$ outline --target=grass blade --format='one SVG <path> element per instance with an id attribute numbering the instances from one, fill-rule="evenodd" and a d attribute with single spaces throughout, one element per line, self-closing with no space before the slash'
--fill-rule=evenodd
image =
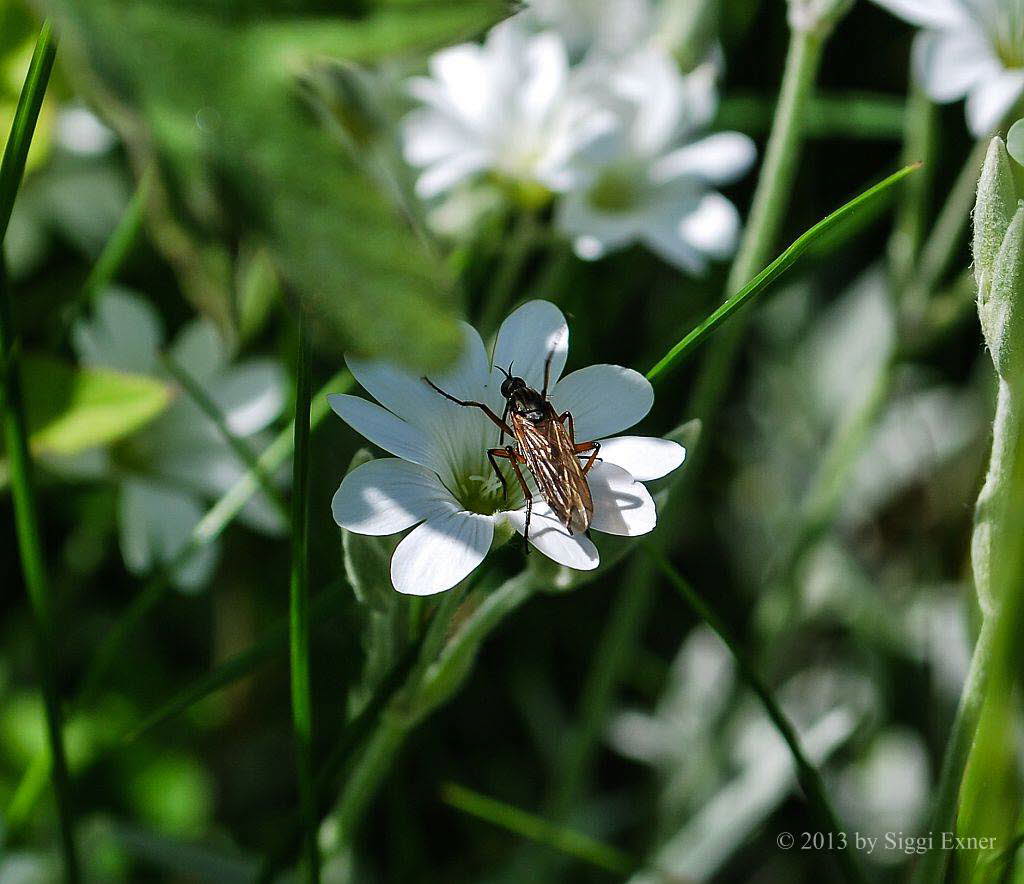
<path id="1" fill-rule="evenodd" d="M 55 676 L 51 593 L 45 568 L 33 482 L 16 333 L 10 293 L 0 251 L 0 392 L 3 402 L 3 426 L 9 461 L 11 491 L 15 514 L 15 525 L 23 576 L 33 614 L 36 652 L 44 703 L 48 742 L 59 820 L 66 881 L 79 881 L 80 872 L 74 836 L 74 818 L 71 789 L 64 746 L 61 710 Z M 43 22 L 0 167 L 0 250 L 7 230 L 15 199 L 21 183 L 28 152 L 56 54 L 56 40 L 49 22 Z"/>
<path id="2" fill-rule="evenodd" d="M 822 825 L 837 836 L 848 831 L 842 824 L 829 799 L 819 772 L 805 754 L 795 728 L 777 702 L 768 686 L 757 673 L 747 654 L 727 626 L 677 571 L 662 553 L 649 544 L 644 544 L 643 549 L 668 581 L 693 610 L 719 637 L 728 648 L 734 659 L 741 677 L 759 698 L 772 722 L 787 744 L 793 757 L 798 780 L 809 804 Z M 852 850 L 838 850 L 836 859 L 848 881 L 863 884 L 866 879 L 855 858 Z"/>
<path id="3" fill-rule="evenodd" d="M 577 831 L 557 825 L 526 811 L 454 783 L 447 783 L 442 788 L 441 799 L 454 808 L 618 876 L 627 875 L 637 867 L 637 862 L 626 853 Z"/>
<path id="4" fill-rule="evenodd" d="M 310 414 L 312 392 L 311 379 L 311 353 L 305 317 L 300 312 L 294 432 L 292 519 L 292 559 L 290 589 L 290 647 L 292 714 L 295 734 L 299 792 L 304 825 L 305 859 L 305 879 L 311 884 L 319 882 L 319 854 L 316 836 L 318 821 L 313 781 L 313 716 L 311 690 L 309 633 L 310 629 L 308 581 L 309 467 Z"/>
<path id="5" fill-rule="evenodd" d="M 835 226 L 877 199 L 887 195 L 892 188 L 920 167 L 918 163 L 905 167 L 862 193 L 817 223 L 798 238 L 778 257 L 737 293 L 727 300 L 666 353 L 646 374 L 647 379 L 654 382 L 676 367 L 733 315 L 759 296 L 797 261 L 809 246 Z"/>

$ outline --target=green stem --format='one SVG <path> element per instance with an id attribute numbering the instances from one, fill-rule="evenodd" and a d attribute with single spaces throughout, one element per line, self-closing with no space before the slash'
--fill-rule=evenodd
<path id="1" fill-rule="evenodd" d="M 213 423 L 222 437 L 239 459 L 257 479 L 263 492 L 284 523 L 287 524 L 289 519 L 288 510 L 282 497 L 271 476 L 261 467 L 257 454 L 246 441 L 235 434 L 228 425 L 222 411 L 190 373 L 175 360 L 168 352 L 160 358 L 165 368 L 199 408 Z"/>
<path id="2" fill-rule="evenodd" d="M 556 824 L 501 801 L 480 794 L 455 783 L 447 783 L 442 788 L 442 800 L 454 808 L 587 863 L 617 876 L 628 875 L 637 865 L 636 861 L 626 853 L 581 833 Z"/>
<path id="3" fill-rule="evenodd" d="M 405 684 L 381 716 L 379 723 L 343 788 L 336 811 L 341 844 L 347 846 L 351 843 L 360 820 L 406 738 L 427 714 L 450 699 L 458 690 L 482 641 L 510 614 L 533 595 L 538 588 L 536 578 L 527 571 L 507 581 L 483 599 L 453 635 L 447 635 L 456 608 L 442 605 L 431 623 L 418 664 Z"/>
<path id="4" fill-rule="evenodd" d="M 961 785 L 986 693 L 993 653 L 996 647 L 997 631 L 991 619 L 986 619 L 979 634 L 944 753 L 928 830 L 935 833 L 952 832 L 954 828 Z M 944 881 L 949 858 L 949 850 L 933 849 L 924 854 L 915 869 L 911 881 L 915 884 L 931 884 Z"/>
<path id="5" fill-rule="evenodd" d="M 989 139 L 982 139 L 974 146 L 956 180 L 929 236 L 922 248 L 916 272 L 916 283 L 908 294 L 912 298 L 907 306 L 912 318 L 920 313 L 928 299 L 942 281 L 961 243 L 970 218 L 976 196 L 978 179 L 988 147 Z"/>
<path id="6" fill-rule="evenodd" d="M 822 57 L 825 36 L 813 32 L 792 30 L 779 101 L 746 228 L 727 281 L 726 290 L 735 293 L 761 270 L 771 253 L 780 231 L 782 220 L 790 204 L 804 135 L 803 122 L 807 115 Z M 687 416 L 701 419 L 706 439 L 719 404 L 726 394 L 745 331 L 745 322 L 736 322 L 707 355 L 698 374 Z M 687 481 L 692 483 L 705 446 L 701 445 L 690 456 Z"/>
<path id="7" fill-rule="evenodd" d="M 902 292 L 914 276 L 926 229 L 937 142 L 938 114 L 936 105 L 916 82 L 916 78 L 911 78 L 905 114 L 903 158 L 904 164 L 921 163 L 924 171 L 907 184 L 897 210 L 888 250 L 894 291 Z"/>
<path id="8" fill-rule="evenodd" d="M 74 836 L 74 818 L 71 786 L 64 746 L 61 708 L 56 682 L 52 606 L 42 547 L 32 471 L 13 309 L 5 268 L 0 257 L 0 391 L 2 395 L 4 436 L 8 455 L 17 540 L 24 580 L 33 614 L 35 647 L 44 703 L 47 734 L 59 820 L 66 880 L 74 882 L 81 878 Z M 56 39 L 47 20 L 42 26 L 17 108 L 11 133 L 0 166 L 0 250 L 6 233 L 14 203 L 23 175 L 27 156 L 56 53 Z"/>
<path id="9" fill-rule="evenodd" d="M 310 669 L 309 583 L 308 578 L 309 470 L 310 415 L 312 391 L 311 353 L 305 317 L 300 312 L 295 406 L 292 513 L 292 558 L 290 588 L 290 651 L 292 712 L 295 735 L 300 803 L 304 821 L 305 877 L 309 884 L 317 884 L 320 878 L 317 836 L 318 821 L 314 784 L 313 739 L 313 718 Z"/>
<path id="10" fill-rule="evenodd" d="M 485 335 L 495 330 L 514 299 L 516 284 L 520 279 L 537 237 L 537 219 L 533 212 L 523 210 L 517 217 L 507 243 L 484 310 L 482 315 L 480 327 Z"/>
<path id="11" fill-rule="evenodd" d="M 847 832 L 827 795 L 820 773 L 804 752 L 795 728 L 776 701 L 770 689 L 757 673 L 742 646 L 722 620 L 675 569 L 663 554 L 646 543 L 643 549 L 653 560 L 660 571 L 697 615 L 715 632 L 731 652 L 741 677 L 760 699 L 769 717 L 787 744 L 793 757 L 798 780 L 808 802 L 820 823 L 837 835 Z M 848 881 L 863 884 L 866 879 L 855 858 L 852 850 L 838 850 L 836 859 Z"/>

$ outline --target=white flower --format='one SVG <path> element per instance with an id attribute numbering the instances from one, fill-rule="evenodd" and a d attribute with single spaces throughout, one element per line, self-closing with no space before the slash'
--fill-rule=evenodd
<path id="1" fill-rule="evenodd" d="M 694 274 L 704 271 L 709 259 L 725 259 L 735 250 L 740 222 L 735 206 L 712 187 L 736 180 L 750 167 L 756 155 L 752 141 L 741 133 L 727 132 L 696 138 L 715 113 L 717 64 L 711 59 L 684 77 L 669 54 L 649 45 L 616 62 L 596 61 L 588 72 L 589 79 L 606 92 L 627 122 L 619 129 L 614 145 L 605 144 L 605 155 L 594 162 L 597 150 L 580 157 L 576 175 L 587 182 L 562 197 L 556 217 L 557 226 L 572 239 L 577 256 L 590 261 L 635 243 L 642 243 L 674 265 Z"/>
<path id="2" fill-rule="evenodd" d="M 331 505 L 336 523 L 349 531 L 369 535 L 391 535 L 417 526 L 399 543 L 391 563 L 391 580 L 398 592 L 427 596 L 453 587 L 483 561 L 498 530 L 525 532 L 526 503 L 510 474 L 506 501 L 488 463 L 486 452 L 499 444 L 499 430 L 478 408 L 457 406 L 437 393 L 424 380 L 383 363 L 348 358 L 348 366 L 357 380 L 381 405 L 350 395 L 330 396 L 331 407 L 352 428 L 395 457 L 369 461 L 346 475 Z M 651 384 L 636 371 L 612 365 L 592 365 L 560 378 L 567 358 L 568 330 L 563 314 L 550 302 L 531 301 L 516 310 L 501 324 L 490 361 L 478 332 L 465 324 L 463 356 L 451 370 L 430 380 L 455 397 L 484 402 L 500 415 L 505 404 L 499 390 L 504 377 L 497 367 L 513 366 L 513 373 L 538 390 L 542 389 L 545 358 L 553 351 L 549 396 L 557 412 L 571 411 L 578 441 L 601 440 L 600 459 L 587 474 L 594 507 L 591 529 L 627 537 L 651 532 L 656 522 L 655 504 L 642 482 L 658 478 L 680 466 L 686 453 L 681 446 L 663 439 L 629 436 L 606 438 L 641 421 L 654 402 Z M 544 555 L 567 567 L 589 571 L 599 564 L 598 550 L 584 533 L 570 534 L 539 495 L 535 494 L 529 542 Z"/>
<path id="3" fill-rule="evenodd" d="M 122 554 L 130 571 L 143 575 L 156 565 L 171 562 L 189 540 L 193 529 L 205 513 L 207 503 L 224 493 L 247 470 L 210 418 L 183 392 L 163 414 L 108 452 L 98 471 L 108 470 L 120 480 L 118 514 Z M 197 382 L 219 409 L 231 431 L 238 437 L 251 437 L 268 427 L 280 415 L 286 400 L 286 380 L 278 364 L 256 358 L 230 366 L 224 343 L 208 320 L 195 320 L 184 327 L 167 349 L 170 357 Z M 77 321 L 72 332 L 72 343 L 82 363 L 167 378 L 159 359 L 164 340 L 161 320 L 147 301 L 123 291 L 110 290 L 97 303 L 93 318 Z M 219 554 L 215 543 L 208 543 L 173 573 L 174 583 L 183 589 L 195 589 L 207 583 Z M 277 535 L 287 527 L 265 496 L 257 495 L 241 510 L 240 519 L 260 531 Z"/>
<path id="4" fill-rule="evenodd" d="M 516 17 L 491 28 L 483 45 L 468 43 L 444 49 L 430 58 L 430 77 L 413 78 L 408 90 L 425 105 L 411 112 L 404 118 L 402 130 L 405 157 L 410 164 L 424 170 L 415 184 L 420 198 L 435 198 L 478 173 L 489 171 L 517 182 L 558 190 L 566 186 L 565 165 L 571 156 L 612 124 L 590 101 L 574 96 L 566 47 L 556 31 L 532 34 L 524 21 Z"/>
<path id="5" fill-rule="evenodd" d="M 535 20 L 542 26 L 557 29 L 573 53 L 580 53 L 592 50 L 610 54 L 617 54 L 635 49 L 651 36 L 656 24 L 656 19 L 650 0 L 530 0 L 522 15 Z"/>
<path id="6" fill-rule="evenodd" d="M 1024 0 L 874 0 L 879 4 L 903 19 L 924 29 L 914 40 L 914 65 L 919 81 L 932 99 L 943 103 L 956 101 L 965 97 L 968 123 L 973 135 L 982 137 L 994 131 L 1024 93 Z"/>

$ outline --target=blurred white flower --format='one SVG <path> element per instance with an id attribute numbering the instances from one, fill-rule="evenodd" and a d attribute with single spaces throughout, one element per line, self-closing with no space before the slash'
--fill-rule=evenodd
<path id="1" fill-rule="evenodd" d="M 671 55 L 647 46 L 618 61 L 600 59 L 588 65 L 585 78 L 602 93 L 623 122 L 615 134 L 604 139 L 604 151 L 593 150 L 577 157 L 574 167 L 581 182 L 562 198 L 556 215 L 557 226 L 572 239 L 577 256 L 590 261 L 635 243 L 642 243 L 670 263 L 693 274 L 703 272 L 710 259 L 725 259 L 735 250 L 740 224 L 739 214 L 731 202 L 712 188 L 739 179 L 755 160 L 755 147 L 749 137 L 732 131 L 697 137 L 712 119 L 717 103 L 716 85 L 717 63 L 710 59 L 686 76 L 680 73 Z"/>
<path id="2" fill-rule="evenodd" d="M 408 91 L 425 105 L 410 112 L 403 121 L 402 132 L 405 157 L 410 164 L 423 170 L 415 185 L 421 199 L 435 198 L 478 173 L 488 171 L 518 183 L 557 190 L 567 187 L 566 163 L 581 147 L 608 129 L 612 122 L 590 99 L 574 91 L 566 47 L 557 32 L 531 33 L 525 21 L 517 17 L 493 27 L 482 44 L 468 43 L 444 49 L 430 58 L 430 76 L 411 79 Z"/>
<path id="3" fill-rule="evenodd" d="M 522 14 L 543 26 L 553 28 L 560 33 L 571 51 L 576 54 L 588 51 L 616 54 L 634 49 L 650 37 L 655 25 L 654 11 L 650 0 L 530 0 Z"/>
<path id="4" fill-rule="evenodd" d="M 69 152 L 85 156 L 94 156 L 106 153 L 113 147 L 116 141 L 116 135 L 99 118 L 88 109 L 79 105 L 71 105 L 61 109 L 56 120 L 56 137 L 61 146 Z"/>
<path id="5" fill-rule="evenodd" d="M 193 529 L 205 513 L 207 501 L 218 498 L 247 470 L 210 418 L 183 392 L 162 415 L 107 453 L 105 467 L 120 481 L 118 513 L 122 554 L 130 571 L 140 575 L 173 560 L 189 541 Z M 222 340 L 210 321 L 199 319 L 186 325 L 167 349 L 168 355 L 197 382 L 219 409 L 231 431 L 238 437 L 251 437 L 268 427 L 281 413 L 286 399 L 286 379 L 279 365 L 267 359 L 250 359 L 232 366 Z M 98 302 L 92 318 L 77 321 L 72 332 L 72 342 L 81 362 L 135 373 L 167 377 L 160 361 L 164 335 L 161 320 L 149 303 L 125 291 L 110 290 Z M 196 589 L 207 583 L 217 559 L 217 545 L 209 542 L 174 572 L 174 582 L 181 589 Z M 277 535 L 285 529 L 283 520 L 264 495 L 256 495 L 238 517 L 256 530 Z"/>
<path id="6" fill-rule="evenodd" d="M 914 46 L 914 64 L 919 81 L 933 100 L 945 103 L 965 98 L 968 123 L 973 135 L 982 137 L 994 131 L 1024 93 L 1024 0 L 874 0 L 880 5 L 923 30 L 916 38 Z"/>
<path id="7" fill-rule="evenodd" d="M 333 500 L 333 516 L 341 527 L 362 535 L 390 535 L 418 526 L 399 543 L 391 563 L 391 580 L 399 593 L 432 595 L 455 586 L 481 563 L 491 547 L 496 533 L 525 532 L 526 502 L 511 474 L 507 501 L 493 475 L 485 452 L 498 444 L 499 431 L 478 408 L 458 406 L 439 395 L 424 380 L 383 363 L 348 358 L 347 363 L 355 378 L 381 405 L 348 394 L 329 397 L 334 411 L 366 439 L 397 457 L 373 460 L 347 474 Z M 459 398 L 484 402 L 500 415 L 505 405 L 499 389 L 504 376 L 497 367 L 514 366 L 514 374 L 539 391 L 543 385 L 544 361 L 552 351 L 550 399 L 558 412 L 572 412 L 577 440 L 601 440 L 600 459 L 587 474 L 594 507 L 592 530 L 631 537 L 652 531 L 656 522 L 655 503 L 642 482 L 659 478 L 681 465 L 686 451 L 668 440 L 631 436 L 606 438 L 641 421 L 654 402 L 650 382 L 633 370 L 611 365 L 591 365 L 561 378 L 568 351 L 568 327 L 559 308 L 545 301 L 531 301 L 514 311 L 500 327 L 490 361 L 478 332 L 464 324 L 464 352 L 458 363 L 445 374 L 430 379 L 442 389 Z M 536 492 L 528 541 L 544 555 L 569 568 L 591 570 L 599 564 L 598 550 L 586 534 L 570 533 Z"/>

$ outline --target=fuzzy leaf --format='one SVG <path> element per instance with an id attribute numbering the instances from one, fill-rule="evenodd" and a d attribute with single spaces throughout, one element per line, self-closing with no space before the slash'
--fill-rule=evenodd
<path id="1" fill-rule="evenodd" d="M 60 22 L 65 58 L 87 70 L 104 87 L 97 95 L 142 165 L 158 167 L 162 186 L 155 202 L 155 237 L 176 265 L 191 299 L 227 327 L 231 326 L 230 295 L 237 276 L 234 266 L 238 243 L 266 249 L 287 286 L 314 320 L 314 332 L 334 347 L 367 355 L 387 352 L 420 369 L 436 367 L 456 356 L 459 343 L 449 270 L 417 237 L 401 211 L 322 120 L 325 110 L 306 89 L 311 71 L 325 59 L 367 63 L 395 53 L 457 40 L 493 22 L 503 11 L 496 0 L 375 0 L 329 17 L 319 13 L 321 4 L 288 3 L 273 17 L 263 4 L 176 2 L 172 0 L 47 0 L 41 5 Z"/>

